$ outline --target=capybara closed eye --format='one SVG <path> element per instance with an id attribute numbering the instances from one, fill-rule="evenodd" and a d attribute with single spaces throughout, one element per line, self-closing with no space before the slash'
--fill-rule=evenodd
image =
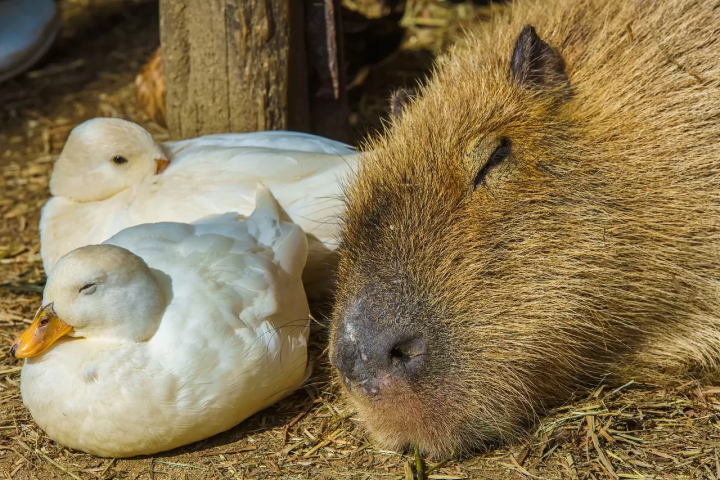
<path id="1" fill-rule="evenodd" d="M 333 316 L 330 358 L 368 430 L 379 443 L 392 449 L 414 444 L 429 454 L 446 454 L 499 443 L 520 435 L 546 408 L 569 397 L 572 390 L 607 377 L 661 380 L 686 375 L 712 375 L 720 363 L 720 9 L 713 0 L 519 0 L 438 61 L 436 74 L 403 107 L 386 132 L 372 142 L 355 178 L 348 184 L 336 307 Z"/>

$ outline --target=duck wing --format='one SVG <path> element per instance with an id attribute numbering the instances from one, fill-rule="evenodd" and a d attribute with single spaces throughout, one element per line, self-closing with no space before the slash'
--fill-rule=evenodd
<path id="1" fill-rule="evenodd" d="M 283 302 L 278 298 L 291 292 L 295 298 L 298 291 L 304 299 L 303 287 L 300 280 L 307 256 L 307 240 L 301 228 L 291 222 L 282 219 L 277 203 L 268 189 L 258 185 L 255 211 L 248 217 L 232 212 L 205 217 L 191 224 L 164 222 L 139 225 L 125 229 L 104 242 L 128 249 L 145 260 L 150 267 L 173 276 L 183 277 L 183 270 L 194 272 L 195 281 L 211 280 L 215 289 L 219 284 L 244 298 L 242 310 L 237 316 L 242 319 L 252 319 L 249 324 L 256 325 L 257 321 L 274 314 Z M 292 310 L 302 312 L 300 316 L 307 318 L 306 300 L 299 302 Z"/>
<path id="2" fill-rule="evenodd" d="M 356 152 L 354 148 L 341 142 L 306 133 L 278 130 L 258 132 L 208 135 L 192 139 L 163 143 L 162 148 L 173 158 L 180 156 L 181 152 L 196 151 L 206 148 L 223 148 L 256 147 L 312 153 L 322 153 L 338 155 L 350 155 Z"/>
<path id="3" fill-rule="evenodd" d="M 285 213 L 311 237 L 311 241 L 317 239 L 329 250 L 336 248 L 337 220 L 342 211 L 341 188 L 343 182 L 357 167 L 358 154 L 352 147 L 335 141 L 312 135 L 293 132 L 272 131 L 243 134 L 222 134 L 163 144 L 172 164 L 162 176 L 163 193 L 169 197 L 167 206 L 161 198 L 153 201 L 154 207 L 161 211 L 172 209 L 180 197 L 191 195 L 197 207 L 208 213 L 221 213 L 227 211 L 251 212 L 254 204 L 256 186 L 259 182 L 269 188 Z"/>

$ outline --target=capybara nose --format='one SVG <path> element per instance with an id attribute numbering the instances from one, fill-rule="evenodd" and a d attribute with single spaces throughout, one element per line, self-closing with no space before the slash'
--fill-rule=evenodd
<path id="1" fill-rule="evenodd" d="M 355 392 L 370 396 L 377 396 L 400 381 L 405 383 L 420 375 L 426 350 L 425 342 L 420 335 L 414 334 L 396 326 L 377 326 L 366 322 L 344 322 L 336 333 L 334 347 L 331 357 L 331 362 L 338 370 L 347 388 Z"/>

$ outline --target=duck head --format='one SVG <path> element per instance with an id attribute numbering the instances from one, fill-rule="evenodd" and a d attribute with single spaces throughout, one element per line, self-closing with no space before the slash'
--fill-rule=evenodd
<path id="1" fill-rule="evenodd" d="M 166 305 L 164 294 L 157 277 L 142 259 L 124 248 L 111 245 L 91 245 L 74 250 L 60 259 L 51 272 L 44 291 L 42 305 L 29 328 L 16 339 L 11 351 L 16 358 L 27 358 L 41 354 L 60 338 L 67 335 L 89 339 L 100 339 L 118 342 L 140 342 L 148 340 L 157 330 Z"/>
<path id="2" fill-rule="evenodd" d="M 168 158 L 146 130 L 134 123 L 114 118 L 95 118 L 82 123 L 73 129 L 55 165 L 50 181 L 50 191 L 55 196 L 59 196 L 82 202 L 99 201 L 110 197 L 125 189 L 141 183 L 146 177 L 162 173 L 169 164 Z"/>

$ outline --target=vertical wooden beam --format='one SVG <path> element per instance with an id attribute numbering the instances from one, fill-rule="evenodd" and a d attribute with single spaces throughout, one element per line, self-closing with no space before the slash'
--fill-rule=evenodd
<path id="1" fill-rule="evenodd" d="M 313 133 L 340 141 L 347 141 L 349 136 L 349 112 L 346 91 L 346 76 L 344 63 L 342 25 L 340 14 L 341 0 L 305 0 L 305 37 L 308 67 L 310 127 Z"/>
<path id="2" fill-rule="evenodd" d="M 174 138 L 189 138 L 203 134 L 281 129 L 309 131 L 309 107 L 302 2 L 296 0 L 160 0 L 160 25 L 163 62 L 167 85 L 166 107 L 168 128 Z"/>

